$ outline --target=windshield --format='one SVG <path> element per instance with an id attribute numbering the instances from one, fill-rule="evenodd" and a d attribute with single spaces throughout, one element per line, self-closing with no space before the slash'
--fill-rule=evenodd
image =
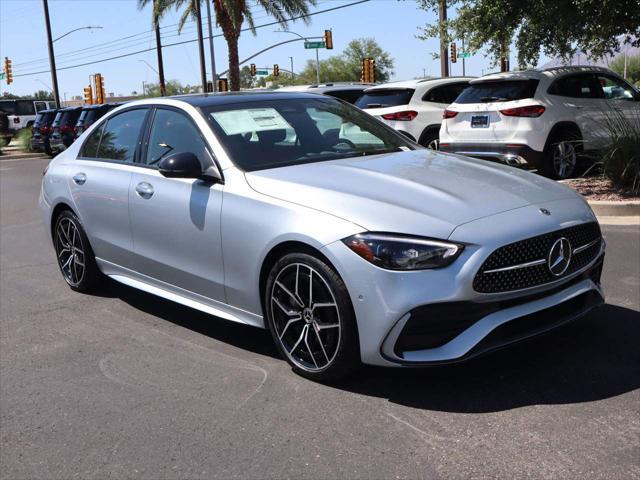
<path id="1" fill-rule="evenodd" d="M 308 98 L 271 101 L 255 101 L 212 107 L 203 109 L 214 131 L 235 164 L 245 171 L 249 171 L 314 162 L 385 153 L 416 148 L 402 136 L 370 116 L 343 102 L 328 97 L 315 99 Z"/>
<path id="2" fill-rule="evenodd" d="M 488 81 L 470 84 L 467 88 L 463 90 L 454 103 L 462 104 L 502 102 L 532 98 L 534 95 L 539 82 L 533 78 L 528 80 Z"/>
<path id="3" fill-rule="evenodd" d="M 406 105 L 409 103 L 415 91 L 414 89 L 383 89 L 366 92 L 356 101 L 355 105 L 360 108 L 364 109 L 373 108 L 382 108 Z"/>

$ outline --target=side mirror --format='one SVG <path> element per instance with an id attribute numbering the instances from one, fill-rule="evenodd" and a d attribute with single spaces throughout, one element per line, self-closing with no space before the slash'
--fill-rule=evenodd
<path id="1" fill-rule="evenodd" d="M 177 152 L 166 157 L 159 163 L 159 172 L 164 176 L 168 178 L 191 178 L 200 179 L 206 181 L 219 181 L 220 177 L 217 171 L 213 168 L 209 168 L 203 172 L 202 166 L 196 155 L 191 152 Z"/>

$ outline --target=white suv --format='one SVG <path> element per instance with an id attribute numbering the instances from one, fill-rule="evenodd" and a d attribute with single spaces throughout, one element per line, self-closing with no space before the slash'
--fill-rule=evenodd
<path id="1" fill-rule="evenodd" d="M 355 105 L 424 146 L 437 149 L 439 134 L 443 111 L 465 88 L 473 77 L 449 77 L 447 78 L 432 78 L 383 84 L 365 90 L 363 96 L 356 101 Z"/>
<path id="2" fill-rule="evenodd" d="M 605 122 L 610 112 L 618 112 L 626 116 L 640 116 L 640 93 L 609 69 L 597 67 L 557 67 L 548 69 L 493 74 L 471 81 L 467 89 L 445 110 L 440 131 L 440 150 L 505 162 L 514 165 L 531 165 L 547 176 L 558 179 L 569 178 L 576 172 L 580 155 L 599 147 L 606 136 Z"/>

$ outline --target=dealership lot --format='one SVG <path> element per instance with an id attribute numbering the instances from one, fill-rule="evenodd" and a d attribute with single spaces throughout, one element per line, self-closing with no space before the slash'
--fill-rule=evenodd
<path id="1" fill-rule="evenodd" d="M 585 319 L 553 333 L 462 365 L 406 371 L 366 368 L 356 377 L 333 387 L 316 384 L 295 376 L 279 357 L 267 332 L 226 322 L 111 282 L 97 297 L 69 291 L 59 272 L 35 205 L 45 160 L 0 161 L 0 470 L 3 478 L 454 478 L 459 477 L 640 478 L 640 226 L 632 225 L 603 226 L 608 248 L 603 280 L 608 304 Z"/>

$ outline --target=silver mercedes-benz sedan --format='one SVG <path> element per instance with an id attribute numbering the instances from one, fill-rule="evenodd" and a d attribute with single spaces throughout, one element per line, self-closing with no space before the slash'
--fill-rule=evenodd
<path id="1" fill-rule="evenodd" d="M 362 363 L 384 366 L 409 366 L 457 362 L 551 329 L 579 317 L 604 301 L 600 281 L 605 245 L 596 218 L 587 203 L 569 188 L 544 178 L 506 166 L 423 149 L 365 113 L 337 99 L 302 93 L 200 95 L 138 101 L 116 108 L 85 132 L 71 147 L 51 161 L 44 175 L 40 199 L 44 222 L 51 237 L 63 278 L 74 291 L 91 291 L 106 277 L 224 319 L 269 329 L 278 349 L 297 373 L 323 382 L 350 373 Z"/>

